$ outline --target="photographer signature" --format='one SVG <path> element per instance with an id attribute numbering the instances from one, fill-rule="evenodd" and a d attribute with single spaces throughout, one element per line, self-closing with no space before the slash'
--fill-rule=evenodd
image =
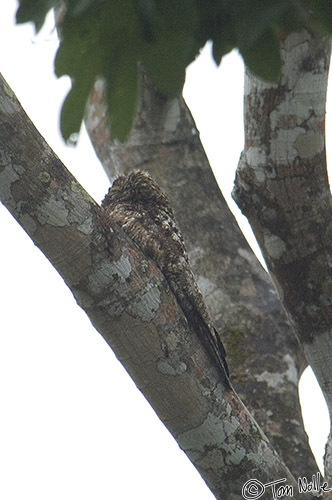
<path id="1" fill-rule="evenodd" d="M 258 479 L 250 479 L 242 486 L 242 497 L 246 500 L 257 500 L 264 494 L 267 489 L 271 489 L 272 496 L 273 500 L 284 497 L 293 497 L 294 491 L 294 487 L 286 484 L 280 484 L 285 482 L 287 478 L 283 478 L 263 484 Z M 321 476 L 319 472 L 312 476 L 312 481 L 308 481 L 306 477 L 298 478 L 298 493 L 304 493 L 311 492 L 324 493 L 332 490 L 325 481 L 321 484 Z"/>

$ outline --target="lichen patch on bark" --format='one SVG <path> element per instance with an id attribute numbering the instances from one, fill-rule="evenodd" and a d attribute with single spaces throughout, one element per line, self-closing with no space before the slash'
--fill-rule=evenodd
<path id="1" fill-rule="evenodd" d="M 152 284 L 148 284 L 146 288 L 142 293 L 137 296 L 136 300 L 132 301 L 128 308 L 128 312 L 134 316 L 139 317 L 142 321 L 147 322 L 151 321 L 154 317 L 159 308 L 161 301 L 161 295 L 160 291 L 156 285 Z"/>
<path id="2" fill-rule="evenodd" d="M 269 256 L 273 259 L 280 259 L 286 250 L 286 245 L 284 241 L 278 236 L 269 232 L 270 231 L 266 230 L 264 232 L 264 243 L 265 249 Z"/>
<path id="3" fill-rule="evenodd" d="M 69 211 L 65 204 L 62 193 L 58 192 L 57 194 L 53 193 L 50 194 L 49 198 L 44 201 L 39 205 L 38 209 L 37 218 L 39 223 L 43 225 L 48 224 L 53 226 L 60 227 L 69 226 L 68 217 Z"/>
<path id="4" fill-rule="evenodd" d="M 109 282 L 109 277 L 112 276 L 114 280 L 124 283 L 130 275 L 131 271 L 131 265 L 129 259 L 126 255 L 122 255 L 118 261 L 103 261 L 98 269 L 94 273 L 89 276 L 89 281 L 91 288 L 96 294 L 100 293 L 103 289 Z"/>
<path id="5" fill-rule="evenodd" d="M 19 175 L 18 174 L 14 169 L 12 165 L 8 164 L 6 164 L 4 168 L 0 171 L 0 175 L 1 197 L 4 201 L 8 201 L 12 198 L 11 187 L 13 183 L 19 179 Z"/>

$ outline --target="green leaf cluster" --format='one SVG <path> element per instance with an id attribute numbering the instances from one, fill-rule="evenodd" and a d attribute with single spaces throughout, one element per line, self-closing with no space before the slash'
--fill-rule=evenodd
<path id="1" fill-rule="evenodd" d="M 218 65 L 223 56 L 235 47 L 240 51 L 247 66 L 258 76 L 269 81 L 278 81 L 281 69 L 279 41 L 291 32 L 307 28 L 330 34 L 332 30 L 332 0 L 65 0 L 66 12 L 61 27 L 61 41 L 55 61 L 56 76 L 69 75 L 72 81 L 72 88 L 63 105 L 61 116 L 61 131 L 66 140 L 79 131 L 87 99 L 96 78 L 103 77 L 106 81 L 110 124 L 112 136 L 124 142 L 128 135 L 136 112 L 138 84 L 138 67 L 142 62 L 160 91 L 169 96 L 174 96 L 180 93 L 184 84 L 186 67 L 191 63 L 208 40 L 212 41 L 214 59 Z M 48 10 L 58 4 L 59 0 L 20 0 L 17 16 L 18 23 L 32 21 L 37 31 L 41 28 Z"/>

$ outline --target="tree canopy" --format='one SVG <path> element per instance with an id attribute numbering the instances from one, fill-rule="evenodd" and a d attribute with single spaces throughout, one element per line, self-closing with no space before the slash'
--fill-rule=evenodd
<path id="1" fill-rule="evenodd" d="M 107 97 L 112 137 L 122 141 L 127 138 L 136 112 L 139 80 L 138 69 L 141 63 L 147 69 L 160 92 L 168 96 L 180 95 L 184 84 L 186 67 L 193 61 L 207 41 L 212 41 L 214 61 L 219 64 L 223 56 L 234 48 L 239 50 L 248 68 L 256 75 L 268 81 L 278 82 L 281 69 L 279 42 L 292 32 L 305 28 L 327 34 L 332 34 L 332 3 L 327 0 L 181 0 L 74 0 L 65 0 L 66 11 L 61 25 L 61 41 L 55 61 L 55 71 L 58 77 L 69 75 L 72 81 L 72 87 L 63 105 L 61 116 L 61 131 L 65 140 L 69 140 L 78 133 L 84 114 L 86 102 L 96 78 L 103 77 L 107 84 Z M 17 13 L 17 23 L 33 22 L 37 31 L 41 29 L 48 11 L 59 4 L 59 0 L 19 0 L 20 4 Z"/>

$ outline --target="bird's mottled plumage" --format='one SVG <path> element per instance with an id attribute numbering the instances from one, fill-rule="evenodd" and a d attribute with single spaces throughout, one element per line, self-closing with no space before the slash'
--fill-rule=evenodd
<path id="1" fill-rule="evenodd" d="M 181 233 L 175 221 L 172 209 L 166 196 L 149 175 L 141 171 L 135 171 L 126 176 L 120 176 L 113 184 L 103 201 L 102 205 L 112 220 L 120 225 L 125 232 L 136 244 L 144 254 L 152 258 L 164 275 L 188 321 L 199 333 L 202 339 L 209 347 L 216 357 L 225 382 L 228 384 L 228 369 L 225 357 L 225 350 L 218 335 L 212 326 L 202 297 L 191 269 Z"/>

